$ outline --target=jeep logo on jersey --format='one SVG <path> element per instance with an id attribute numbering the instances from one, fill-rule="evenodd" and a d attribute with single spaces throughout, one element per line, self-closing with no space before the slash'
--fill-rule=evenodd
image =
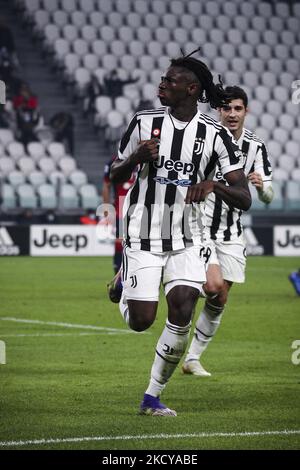
<path id="1" fill-rule="evenodd" d="M 195 168 L 194 164 L 192 162 L 188 163 L 180 161 L 181 160 L 175 161 L 168 159 L 166 161 L 164 156 L 161 156 L 161 157 L 160 161 L 157 161 L 153 162 L 153 166 L 157 169 L 164 168 L 168 171 L 172 171 L 173 170 L 177 172 L 181 172 L 183 174 L 188 174 L 193 173 L 193 172 Z"/>
<path id="2" fill-rule="evenodd" d="M 202 154 L 204 146 L 204 140 L 201 138 L 197 138 L 195 139 L 194 154 L 198 155 Z"/>

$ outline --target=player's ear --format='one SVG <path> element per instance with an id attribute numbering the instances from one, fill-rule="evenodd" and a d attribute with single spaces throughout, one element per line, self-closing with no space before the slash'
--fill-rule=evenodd
<path id="1" fill-rule="evenodd" d="M 199 89 L 199 84 L 195 82 L 190 84 L 189 84 L 188 88 L 188 92 L 190 96 L 192 96 L 196 94 L 199 95 L 200 90 Z"/>

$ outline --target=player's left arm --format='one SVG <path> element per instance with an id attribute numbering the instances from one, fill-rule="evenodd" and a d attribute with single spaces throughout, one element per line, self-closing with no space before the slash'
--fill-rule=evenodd
<path id="1" fill-rule="evenodd" d="M 272 171 L 270 162 L 268 156 L 267 150 L 264 144 L 258 149 L 255 159 L 254 166 L 254 171 L 248 174 L 248 181 L 253 185 L 254 185 L 257 191 L 258 197 L 263 203 L 268 204 L 272 201 L 274 193 L 272 185 Z"/>
<path id="2" fill-rule="evenodd" d="M 224 177 L 230 186 L 227 186 L 222 183 L 210 180 L 207 180 L 189 187 L 187 193 L 185 200 L 187 204 L 204 201 L 207 195 L 212 192 L 219 196 L 222 200 L 230 206 L 246 211 L 250 208 L 252 200 L 247 180 L 242 169 L 238 169 L 225 174 Z"/>

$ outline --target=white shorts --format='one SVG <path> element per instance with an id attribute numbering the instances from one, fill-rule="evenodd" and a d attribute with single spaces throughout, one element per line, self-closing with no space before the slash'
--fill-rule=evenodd
<path id="1" fill-rule="evenodd" d="M 224 280 L 225 280 L 237 283 L 245 283 L 246 255 L 246 247 L 243 236 L 242 236 L 235 240 L 226 242 L 216 240 L 208 242 L 208 246 L 212 249 L 212 253 L 208 264 L 216 264 L 220 266 Z"/>
<path id="2" fill-rule="evenodd" d="M 202 294 L 202 286 L 206 279 L 206 265 L 209 260 L 208 252 L 210 255 L 211 250 L 206 247 L 196 247 L 194 246 L 180 250 L 163 253 L 155 253 L 139 250 L 134 250 L 125 245 L 123 252 L 122 277 L 124 293 L 127 299 L 150 301 L 158 301 L 159 295 L 160 283 L 162 282 L 164 286 L 166 295 L 176 285 L 187 285 L 197 288 Z"/>

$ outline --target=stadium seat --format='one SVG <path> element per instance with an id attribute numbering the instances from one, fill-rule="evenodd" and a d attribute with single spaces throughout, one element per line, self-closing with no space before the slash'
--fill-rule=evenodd
<path id="1" fill-rule="evenodd" d="M 65 148 L 63 144 L 59 142 L 51 142 L 47 147 L 47 151 L 51 158 L 56 162 L 58 162 L 61 158 L 65 156 L 66 152 L 65 153 Z"/>
<path id="2" fill-rule="evenodd" d="M 143 16 L 144 15 L 149 11 L 149 7 L 147 1 L 145 0 L 134 0 L 136 1 L 132 3 L 134 4 L 132 5 L 135 11 L 136 12 Z"/>
<path id="3" fill-rule="evenodd" d="M 78 0 L 78 2 L 79 10 L 80 10 L 86 13 L 91 13 L 95 11 L 95 7 L 94 0 Z M 111 3 L 106 1 L 104 2 L 99 2 L 99 11 L 102 11 L 104 7 L 105 3 Z"/>
<path id="4" fill-rule="evenodd" d="M 154 35 L 157 30 L 156 29 L 153 33 L 152 31 L 149 27 L 143 26 L 141 26 L 137 28 L 136 33 L 136 40 L 143 44 L 143 49 L 145 48 L 145 44 L 146 45 L 152 40 L 153 40 Z M 139 47 L 141 46 L 137 46 L 135 47 Z"/>
<path id="5" fill-rule="evenodd" d="M 58 168 L 68 177 L 76 168 L 76 163 L 75 159 L 67 156 L 65 156 L 61 158 L 58 163 Z"/>
<path id="6" fill-rule="evenodd" d="M 134 30 L 142 25 L 142 21 L 141 17 L 138 13 L 134 12 L 130 12 L 126 17 L 126 21 L 128 26 L 132 28 Z"/>
<path id="7" fill-rule="evenodd" d="M 59 199 L 59 205 L 61 208 L 70 209 L 74 209 L 79 207 L 79 200 L 76 189 L 73 185 L 69 184 L 62 184 L 60 188 Z"/>
<path id="8" fill-rule="evenodd" d="M 74 79 L 74 74 L 76 69 L 79 68 L 80 64 L 80 58 L 74 53 L 67 53 L 64 57 L 64 76 L 67 81 L 72 82 Z"/>
<path id="9" fill-rule="evenodd" d="M 56 165 L 52 158 L 48 157 L 43 157 L 38 161 L 38 165 L 41 171 L 47 176 L 51 174 L 52 172 L 56 170 Z"/>
<path id="10" fill-rule="evenodd" d="M 17 170 L 13 170 L 8 174 L 7 179 L 8 183 L 15 188 L 24 183 L 25 183 L 25 176 L 22 172 Z"/>
<path id="11" fill-rule="evenodd" d="M 120 58 L 125 55 L 126 51 L 126 45 L 120 40 L 113 40 L 110 45 L 111 53 L 117 57 Z"/>
<path id="12" fill-rule="evenodd" d="M 56 188 L 62 184 L 66 183 L 67 179 L 63 172 L 56 170 L 54 171 L 53 171 L 48 175 L 48 179 L 51 184 Z"/>
<path id="13" fill-rule="evenodd" d="M 222 57 L 224 57 L 226 59 L 231 61 L 237 54 L 236 55 L 236 50 L 233 44 L 226 42 L 220 46 L 220 50 Z"/>
<path id="14" fill-rule="evenodd" d="M 14 161 L 18 161 L 22 156 L 23 158 L 26 154 L 24 146 L 21 142 L 13 141 L 8 144 L 6 148 L 7 151 Z"/>
<path id="15" fill-rule="evenodd" d="M 11 172 L 15 170 L 15 163 L 12 159 L 7 156 L 2 156 L 4 157 L 0 157 L 0 178 L 1 176 L 1 175 L 5 177 Z"/>
<path id="16" fill-rule="evenodd" d="M 133 40 L 134 36 L 133 29 L 128 26 L 121 26 L 118 30 L 118 36 L 121 41 L 126 44 L 128 44 Z"/>
<path id="17" fill-rule="evenodd" d="M 68 177 L 69 181 L 74 187 L 78 188 L 84 184 L 87 184 L 87 176 L 83 171 L 79 170 L 74 170 Z"/>
<path id="18" fill-rule="evenodd" d="M 284 113 L 280 115 L 278 119 L 279 125 L 281 128 L 285 129 L 289 132 L 292 130 L 295 125 L 295 121 L 294 117 L 288 114 Z"/>
<path id="19" fill-rule="evenodd" d="M 287 154 L 292 156 L 293 157 L 295 162 L 298 161 L 299 164 L 300 160 L 300 146 L 299 142 L 292 141 L 288 141 L 285 145 L 285 150 Z"/>
<path id="20" fill-rule="evenodd" d="M 260 126 L 270 131 L 275 128 L 276 122 L 276 118 L 277 116 L 274 117 L 273 115 L 267 113 L 263 113 L 260 118 Z"/>
<path id="21" fill-rule="evenodd" d="M 237 15 L 238 13 L 237 5 L 234 2 L 230 1 L 225 1 L 227 2 L 222 2 L 222 7 L 223 13 L 224 15 L 228 15 L 229 17 L 233 17 Z"/>
<path id="22" fill-rule="evenodd" d="M 72 45 L 74 53 L 75 53 L 81 58 L 89 52 L 89 43 L 85 40 L 81 38 L 78 38 L 73 41 Z"/>
<path id="23" fill-rule="evenodd" d="M 107 23 L 115 29 L 117 30 L 122 26 L 124 22 L 124 18 L 122 14 L 120 12 L 116 11 L 111 11 L 107 16 Z"/>
<path id="24" fill-rule="evenodd" d="M 280 85 L 276 86 L 272 89 L 274 101 L 275 100 L 282 102 L 283 104 L 287 102 L 289 99 L 289 90 L 286 88 Z"/>
<path id="25" fill-rule="evenodd" d="M 289 175 L 288 171 L 283 168 L 279 167 L 275 167 L 277 168 L 273 169 L 273 178 L 278 182 L 288 181 L 289 179 Z"/>
<path id="26" fill-rule="evenodd" d="M 52 13 L 57 10 L 59 9 L 59 0 L 51 0 L 50 2 L 47 0 L 42 0 L 42 4 L 41 5 L 43 9 L 48 11 L 48 12 Z"/>
<path id="27" fill-rule="evenodd" d="M 86 14 L 82 11 L 78 10 L 74 10 L 76 11 L 71 12 L 70 17 L 71 24 L 72 24 L 79 29 L 85 25 L 87 21 L 87 19 Z M 95 11 L 94 16 L 96 13 Z"/>
<path id="28" fill-rule="evenodd" d="M 131 11 L 131 7 L 130 0 L 116 0 L 116 10 L 126 16 Z M 153 3 L 152 1 L 152 8 L 156 1 L 162 2 L 160 1 L 162 0 L 153 0 L 155 1 Z"/>
<path id="29" fill-rule="evenodd" d="M 256 31 L 252 29 L 248 29 L 245 33 L 245 37 L 246 41 L 245 42 L 253 46 L 254 47 L 255 47 L 262 43 L 261 42 L 260 34 Z"/>
<path id="30" fill-rule="evenodd" d="M 253 17 L 255 13 L 255 9 L 253 3 L 249 2 L 239 2 L 239 6 L 240 14 L 250 19 L 251 18 Z M 234 16 L 236 16 L 235 14 Z"/>
<path id="31" fill-rule="evenodd" d="M 62 29 L 63 38 L 70 42 L 74 41 L 75 39 L 79 37 L 79 31 L 77 27 L 72 24 L 66 24 Z"/>
<path id="32" fill-rule="evenodd" d="M 189 14 L 184 14 L 179 17 L 180 26 L 184 28 L 188 31 L 191 31 L 196 25 L 196 21 L 195 17 Z"/>
<path id="33" fill-rule="evenodd" d="M 124 131 L 124 116 L 118 111 L 114 109 L 108 112 L 106 118 L 107 122 L 107 126 L 105 130 L 105 140 L 111 145 L 119 141 L 121 138 Z"/>
<path id="34" fill-rule="evenodd" d="M 277 33 L 281 34 L 281 33 L 284 29 L 284 23 L 283 19 L 278 17 L 279 16 L 272 16 L 270 17 L 269 18 L 269 28 Z"/>
<path id="35" fill-rule="evenodd" d="M 292 172 L 291 176 L 292 180 L 300 182 L 300 168 L 295 168 Z"/>
<path id="36" fill-rule="evenodd" d="M 151 4 L 152 6 L 152 11 L 159 16 L 165 13 L 166 13 L 167 8 L 166 4 L 167 3 L 162 0 L 153 0 Z"/>
<path id="37" fill-rule="evenodd" d="M 83 58 L 83 62 L 82 60 L 83 67 L 87 69 L 90 73 L 92 73 L 98 68 L 99 64 L 99 59 L 97 55 L 92 53 L 87 53 Z"/>
<path id="38" fill-rule="evenodd" d="M 54 42 L 54 50 L 55 56 L 54 60 L 58 66 L 62 66 L 64 63 L 64 59 L 66 55 L 70 52 L 70 44 L 71 44 L 67 39 L 61 38 L 57 38 Z"/>
<path id="39" fill-rule="evenodd" d="M 249 210 L 253 211 L 260 210 L 264 210 L 266 209 L 266 205 L 261 201 L 259 200 L 256 188 L 251 184 L 249 184 L 249 188 L 252 199 L 251 209 Z"/>
<path id="40" fill-rule="evenodd" d="M 287 181 L 285 190 L 286 192 L 286 205 L 287 209 L 295 210 L 299 210 L 300 206 L 300 181 Z"/>
<path id="41" fill-rule="evenodd" d="M 229 69 L 229 65 L 227 60 L 225 58 L 221 57 L 216 57 L 213 61 L 213 69 L 216 74 L 223 74 Z"/>
<path id="42" fill-rule="evenodd" d="M 86 209 L 94 209 L 98 206 L 100 202 L 100 198 L 94 185 L 88 184 L 80 187 L 79 192 L 79 193 L 81 200 L 81 206 Z"/>
<path id="43" fill-rule="evenodd" d="M 105 127 L 107 123 L 107 114 L 112 108 L 112 101 L 110 97 L 106 96 L 100 96 L 96 98 L 95 103 L 95 114 L 94 121 L 95 125 L 101 127 Z"/>
<path id="44" fill-rule="evenodd" d="M 5 183 L 4 183 L 1 188 L 2 188 L 1 194 L 2 200 L 2 208 L 5 209 L 12 209 L 16 207 L 16 199 L 14 187 L 9 184 Z"/>
<path id="45" fill-rule="evenodd" d="M 17 162 L 21 172 L 26 176 L 30 175 L 28 174 L 35 170 L 35 164 L 34 160 L 29 157 L 25 156 L 23 156 Z"/>
<path id="46" fill-rule="evenodd" d="M 276 75 L 272 72 L 269 71 L 265 71 L 261 76 L 261 84 L 270 88 L 272 88 L 276 86 L 277 84 L 277 79 Z"/>
<path id="47" fill-rule="evenodd" d="M 267 19 L 272 15 L 272 8 L 269 2 L 263 1 L 264 2 L 259 2 L 256 7 L 257 11 L 259 15 Z"/>
<path id="48" fill-rule="evenodd" d="M 98 58 L 102 58 L 103 55 L 108 53 L 109 48 L 107 42 L 102 39 L 98 39 L 92 42 L 91 47 L 92 52 L 98 56 Z"/>
<path id="49" fill-rule="evenodd" d="M 201 3 L 197 0 L 192 0 L 187 3 L 187 12 L 192 15 L 196 17 L 197 17 L 202 13 L 204 8 L 204 4 Z"/>
<path id="50" fill-rule="evenodd" d="M 234 28 L 240 30 L 242 33 L 248 29 L 250 29 L 250 21 L 248 17 L 241 15 L 237 15 L 232 19 Z"/>
<path id="51" fill-rule="evenodd" d="M 68 23 L 68 15 L 65 11 L 61 10 L 55 10 L 52 14 L 53 23 L 59 28 L 61 28 Z"/>
<path id="52" fill-rule="evenodd" d="M 273 131 L 273 139 L 281 143 L 286 143 L 288 140 L 289 132 L 286 130 L 279 127 L 276 127 Z"/>
<path id="53" fill-rule="evenodd" d="M 76 93 L 81 97 L 84 93 L 85 89 L 91 78 L 91 74 L 89 70 L 88 70 L 83 67 L 78 67 L 75 71 L 74 77 L 76 86 Z"/>
<path id="54" fill-rule="evenodd" d="M 34 33 L 39 34 L 39 35 L 44 32 L 43 31 L 45 27 L 49 22 L 50 24 L 50 15 L 48 11 L 43 9 L 40 9 L 34 12 Z"/>
<path id="55" fill-rule="evenodd" d="M 69 13 L 76 10 L 76 0 L 61 0 L 61 5 L 63 10 Z"/>
<path id="56" fill-rule="evenodd" d="M 278 160 L 279 167 L 283 169 L 289 173 L 290 174 L 291 174 L 295 166 L 295 158 L 292 156 L 286 153 L 284 155 L 284 152 Z"/>
<path id="57" fill-rule="evenodd" d="M 276 181 L 276 175 L 275 177 L 273 172 L 273 177 L 274 179 L 272 183 L 274 194 L 273 199 L 269 206 L 268 206 L 270 210 L 282 210 L 284 207 L 284 203 L 282 187 L 282 179 Z M 279 176 L 283 176 L 283 170 L 282 170 Z"/>
<path id="58" fill-rule="evenodd" d="M 20 207 L 23 208 L 36 208 L 38 204 L 37 203 L 37 199 L 33 186 L 30 185 L 25 183 L 20 185 L 16 188 L 16 192 L 19 202 Z"/>
<path id="59" fill-rule="evenodd" d="M 40 171 L 34 171 L 30 173 L 27 178 L 29 183 L 35 188 L 39 187 L 40 185 L 45 183 L 46 182 L 46 178 L 45 174 Z"/>
<path id="60" fill-rule="evenodd" d="M 9 143 L 14 141 L 14 137 L 13 133 L 10 129 L 0 128 L 0 141 L 3 145 L 5 148 Z"/>
<path id="61" fill-rule="evenodd" d="M 282 144 L 274 140 L 269 140 L 267 144 L 268 153 L 269 153 L 271 160 L 273 159 L 278 161 L 283 153 Z"/>
<path id="62" fill-rule="evenodd" d="M 261 116 L 263 112 L 263 106 L 262 102 L 258 100 L 253 99 L 252 98 L 251 103 L 248 104 L 248 106 L 250 110 L 250 112 L 256 116 Z"/>
<path id="63" fill-rule="evenodd" d="M 177 27 L 178 25 L 179 27 L 179 20 L 174 14 L 170 13 L 165 13 L 167 14 L 162 15 L 161 19 L 162 23 L 162 27 L 163 26 L 167 28 L 171 31 Z"/>
<path id="64" fill-rule="evenodd" d="M 37 194 L 39 198 L 39 204 L 41 208 L 48 209 L 52 209 L 56 208 L 57 204 L 57 198 L 55 188 L 53 185 L 49 184 L 41 184 L 37 189 Z"/>
<path id="65" fill-rule="evenodd" d="M 96 28 L 99 29 L 106 25 L 106 20 L 105 15 L 101 12 L 97 11 L 93 11 L 88 14 L 90 24 Z"/>
<path id="66" fill-rule="evenodd" d="M 287 3 L 281 2 L 277 2 L 274 4 L 276 15 L 282 18 L 286 18 L 289 17 L 290 13 L 289 12 L 289 6 Z"/>
<path id="67" fill-rule="evenodd" d="M 148 27 L 153 31 L 160 26 L 159 20 L 158 16 L 153 13 L 148 13 L 143 17 L 144 25 Z"/>

